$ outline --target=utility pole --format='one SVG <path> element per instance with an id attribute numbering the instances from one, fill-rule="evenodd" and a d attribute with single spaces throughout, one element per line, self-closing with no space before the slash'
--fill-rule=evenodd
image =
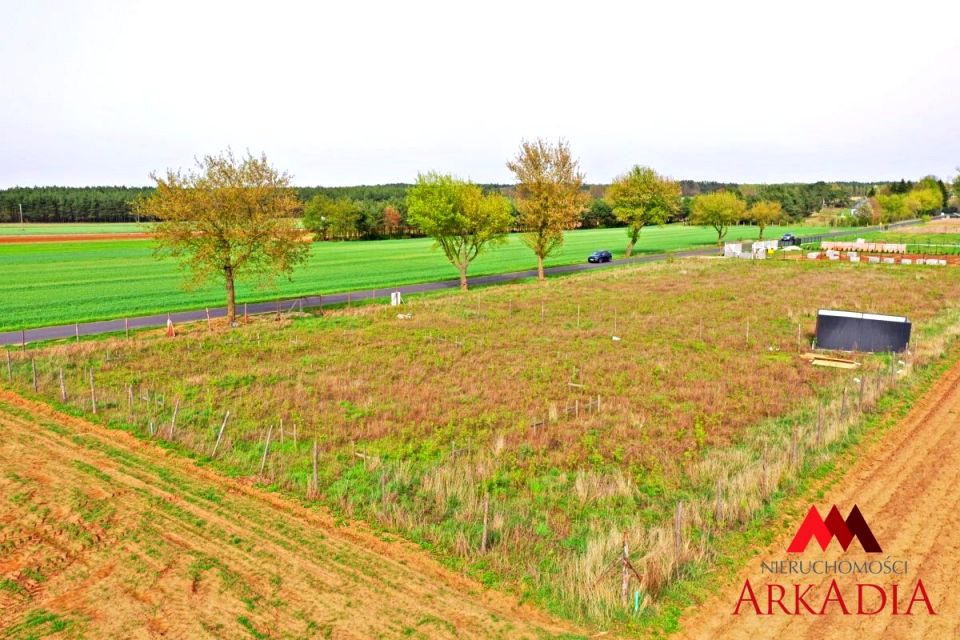
<path id="1" fill-rule="evenodd" d="M 23 217 L 22 204 L 18 203 L 19 212 L 20 224 L 23 225 Z"/>

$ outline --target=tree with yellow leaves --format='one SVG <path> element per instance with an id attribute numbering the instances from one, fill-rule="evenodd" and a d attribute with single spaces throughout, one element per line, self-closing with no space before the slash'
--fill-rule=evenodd
<path id="1" fill-rule="evenodd" d="M 746 204 L 737 194 L 726 191 L 719 191 L 698 196 L 693 201 L 690 220 L 691 224 L 703 226 L 712 226 L 718 235 L 718 245 L 721 244 L 730 226 L 738 223 L 743 219 L 746 209 Z"/>
<path id="2" fill-rule="evenodd" d="M 774 224 L 782 218 L 782 205 L 776 201 L 762 200 L 754 203 L 749 209 L 747 213 L 747 219 L 753 222 L 759 229 L 759 240 L 762 240 L 764 231 L 767 226 Z"/>
<path id="3" fill-rule="evenodd" d="M 544 260 L 563 243 L 565 230 L 574 228 L 579 220 L 579 216 L 586 206 L 588 195 L 581 190 L 584 179 L 567 143 L 560 141 L 555 145 L 541 139 L 532 142 L 524 141 L 515 159 L 507 163 L 507 167 L 515 174 L 517 180 L 516 201 L 523 241 L 536 255 L 539 280 L 544 280 Z"/>
<path id="4" fill-rule="evenodd" d="M 248 277 L 267 284 L 279 276 L 291 274 L 295 266 L 306 259 L 310 246 L 294 217 L 301 206 L 290 184 L 290 176 L 273 168 L 264 154 L 256 158 L 249 153 L 239 159 L 229 150 L 218 155 L 208 155 L 197 161 L 193 171 L 167 170 L 166 175 L 150 174 L 157 186 L 154 195 L 136 202 L 135 209 L 139 215 L 159 220 L 152 230 L 158 244 L 157 255 L 176 257 L 190 276 L 186 286 L 195 286 L 213 279 L 222 278 L 226 288 L 228 321 L 233 324 L 236 318 L 235 282 L 239 278 Z"/>

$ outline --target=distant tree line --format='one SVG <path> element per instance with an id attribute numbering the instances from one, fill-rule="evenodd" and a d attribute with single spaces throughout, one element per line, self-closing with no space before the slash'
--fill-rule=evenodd
<path id="1" fill-rule="evenodd" d="M 103 186 L 99 187 L 52 187 L 18 187 L 0 190 L 0 222 L 19 222 L 21 206 L 25 222 L 131 222 L 137 220 L 137 214 L 133 212 L 133 203 L 139 196 L 152 194 L 154 189 L 150 187 Z"/>
<path id="2" fill-rule="evenodd" d="M 396 238 L 424 235 L 408 221 L 407 196 L 412 184 L 392 184 L 337 187 L 294 187 L 300 206 L 295 215 L 315 216 L 314 230 L 323 238 L 333 240 Z M 664 222 L 689 221 L 694 197 L 720 192 L 734 193 L 750 206 L 758 202 L 774 202 L 779 203 L 784 221 L 798 221 L 826 207 L 852 207 L 859 199 L 884 195 L 907 196 L 918 184 L 905 180 L 888 183 L 836 182 L 761 184 L 741 184 L 706 181 L 679 180 L 680 206 L 664 212 Z M 141 220 L 134 208 L 134 202 L 153 193 L 154 187 L 22 187 L 0 190 L 0 222 L 18 222 L 21 204 L 26 222 L 133 222 Z M 627 227 L 629 222 L 617 217 L 606 193 L 610 185 L 584 184 L 580 187 L 586 199 L 586 207 L 578 215 L 577 226 L 582 228 Z M 484 194 L 498 193 L 509 198 L 513 231 L 520 231 L 515 185 L 477 184 Z M 943 181 L 933 178 L 941 195 L 940 206 L 952 207 L 958 204 Z M 920 207 L 926 212 L 930 199 L 924 199 Z M 897 209 L 888 216 L 900 216 L 903 209 Z M 909 204 L 916 205 L 915 196 Z"/>
<path id="3" fill-rule="evenodd" d="M 881 187 L 876 194 L 876 201 L 880 207 L 871 207 L 870 211 L 874 217 L 874 222 L 886 223 L 936 214 L 943 210 L 949 201 L 949 194 L 943 182 L 934 176 L 928 176 L 915 183 L 902 181 Z"/>

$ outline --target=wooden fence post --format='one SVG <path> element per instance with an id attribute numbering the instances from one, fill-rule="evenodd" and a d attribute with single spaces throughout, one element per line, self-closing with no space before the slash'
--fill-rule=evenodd
<path id="1" fill-rule="evenodd" d="M 818 402 L 818 406 L 816 428 L 816 446 L 818 447 L 822 446 L 823 437 L 822 432 L 822 402 Z"/>
<path id="2" fill-rule="evenodd" d="M 175 432 L 177 416 L 178 414 L 180 403 L 180 398 L 177 398 L 173 412 L 170 426 L 168 439 L 173 440 Z"/>
<path id="3" fill-rule="evenodd" d="M 11 358 L 9 350 L 5 349 L 7 371 L 8 375 L 8 382 L 12 384 L 13 380 Z"/>
<path id="4" fill-rule="evenodd" d="M 623 536 L 621 562 L 621 598 L 623 606 L 628 606 L 629 576 L 629 550 L 626 532 L 624 532 Z"/>
<path id="5" fill-rule="evenodd" d="M 794 429 L 791 441 L 790 457 L 791 467 L 795 468 L 799 466 L 799 453 L 798 449 L 800 436 L 798 424 Z"/>
<path id="6" fill-rule="evenodd" d="M 35 362 L 35 358 L 31 358 L 32 378 L 32 384 L 34 393 L 38 392 L 38 384 L 36 366 Z"/>
<path id="7" fill-rule="evenodd" d="M 311 497 L 316 497 L 318 494 L 318 446 L 316 438 L 314 438 L 312 452 L 312 488 Z"/>
<path id="8" fill-rule="evenodd" d="M 270 442 L 272 434 L 272 423 L 269 427 L 266 437 L 262 459 L 258 475 L 262 476 L 264 470 L 267 457 L 269 449 Z"/>
<path id="9" fill-rule="evenodd" d="M 847 405 L 847 384 L 845 380 L 842 392 L 842 399 L 840 413 L 840 419 L 842 420 L 846 417 Z"/>
<path id="10" fill-rule="evenodd" d="M 66 402 L 67 396 L 64 379 L 62 366 L 58 371 L 60 393 L 60 397 L 62 402 Z"/>
<path id="11" fill-rule="evenodd" d="M 716 485 L 715 511 L 714 516 L 717 523 L 723 522 L 724 515 L 723 504 L 722 480 L 718 477 Z"/>
<path id="12" fill-rule="evenodd" d="M 681 557 L 683 544 L 683 522 L 684 512 L 683 501 L 678 501 L 675 515 L 674 530 L 675 560 L 676 559 L 678 564 Z"/>
<path id="13" fill-rule="evenodd" d="M 486 553 L 488 546 L 488 533 L 489 511 L 490 493 L 488 489 L 484 497 L 484 505 L 481 547 L 481 553 Z"/>
<path id="14" fill-rule="evenodd" d="M 222 422 L 214 448 L 211 454 L 211 458 L 215 457 L 222 440 L 227 422 L 230 415 L 230 411 L 226 411 L 224 418 Z"/>
<path id="15" fill-rule="evenodd" d="M 95 414 L 97 413 L 96 393 L 93 368 L 91 368 L 89 372 L 90 387 L 91 399 L 92 413 Z"/>

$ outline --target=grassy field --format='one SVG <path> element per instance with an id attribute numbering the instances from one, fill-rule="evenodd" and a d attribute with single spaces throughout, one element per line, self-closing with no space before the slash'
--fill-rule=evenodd
<path id="1" fill-rule="evenodd" d="M 0 282 L 0 331 L 224 305 L 223 288 L 212 285 L 184 292 L 179 267 L 171 259 L 155 260 L 151 240 L 117 241 L 76 242 L 0 245 L 0 271 L 5 275 Z M 291 281 L 280 281 L 273 288 L 263 289 L 241 284 L 238 289 L 239 302 L 367 289 L 455 278 L 457 273 L 427 239 L 334 243 L 315 243 L 308 263 L 297 270 Z M 548 266 L 581 262 L 595 249 L 610 249 L 616 258 L 622 257 L 626 241 L 624 229 L 601 229 L 569 232 L 564 248 L 546 262 Z M 645 229 L 636 250 L 640 254 L 712 245 L 716 236 L 711 229 L 678 225 Z M 533 256 L 516 235 L 510 237 L 508 243 L 482 255 L 471 267 L 470 276 L 499 273 L 535 268 Z M 730 229 L 730 239 L 755 238 L 756 227 L 741 226 Z M 768 228 L 767 237 L 774 238 L 797 227 Z M 816 233 L 821 229 L 803 228 L 803 232 Z"/>
<path id="2" fill-rule="evenodd" d="M 144 226 L 136 223 L 27 223 L 22 225 L 14 223 L 1 223 L 0 228 L 0 236 L 17 236 L 92 234 L 139 233 L 144 231 Z"/>
<path id="3" fill-rule="evenodd" d="M 401 320 L 389 306 L 371 306 L 285 320 L 260 319 L 235 331 L 212 331 L 196 324 L 174 340 L 155 334 L 13 351 L 13 384 L 30 393 L 35 364 L 39 394 L 58 400 L 60 370 L 70 407 L 91 414 L 90 376 L 96 381 L 97 418 L 145 438 L 157 439 L 223 471 L 298 496 L 312 496 L 344 517 L 356 517 L 409 538 L 487 584 L 508 588 L 560 615 L 600 626 L 641 627 L 665 615 L 657 606 L 660 591 L 710 557 L 712 540 L 751 521 L 803 464 L 820 462 L 856 417 L 860 392 L 867 407 L 918 359 L 943 350 L 931 337 L 937 327 L 956 324 L 960 269 L 923 272 L 896 267 L 777 261 L 684 260 L 678 263 L 628 267 L 555 280 L 419 298 L 404 309 L 413 317 Z M 857 372 L 814 368 L 796 354 L 810 340 L 816 311 L 821 306 L 908 315 L 923 339 L 903 361 L 871 356 Z M 641 611 L 637 615 L 619 605 L 619 573 L 608 573 L 626 536 L 641 575 Z M 232 414 L 216 459 L 210 458 L 226 410 Z M 488 551 L 481 551 L 485 504 L 489 505 Z M 316 486 L 310 452 L 317 442 Z"/>

